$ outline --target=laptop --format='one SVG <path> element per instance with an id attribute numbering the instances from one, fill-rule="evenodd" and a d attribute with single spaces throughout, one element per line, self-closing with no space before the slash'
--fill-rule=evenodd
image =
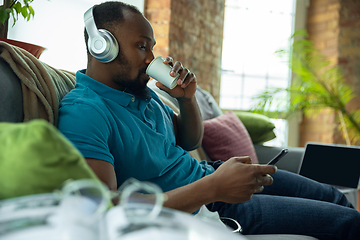
<path id="1" fill-rule="evenodd" d="M 325 183 L 340 188 L 348 188 L 357 189 L 359 185 L 360 173 L 360 146 L 351 146 L 335 144 L 326 144 L 309 142 L 306 145 L 299 174 L 322 183 Z"/>

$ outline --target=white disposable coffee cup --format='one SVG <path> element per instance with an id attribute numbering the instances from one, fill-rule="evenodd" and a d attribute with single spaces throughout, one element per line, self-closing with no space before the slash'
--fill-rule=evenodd
<path id="1" fill-rule="evenodd" d="M 171 89 L 172 89 L 177 85 L 176 82 L 180 74 L 178 74 L 174 77 L 170 76 L 170 72 L 172 68 L 170 65 L 166 64 L 163 63 L 164 60 L 163 60 L 162 56 L 157 56 L 157 57 L 153 59 L 151 63 L 148 66 L 146 70 L 146 74 L 158 81 L 160 82 L 167 87 Z"/>

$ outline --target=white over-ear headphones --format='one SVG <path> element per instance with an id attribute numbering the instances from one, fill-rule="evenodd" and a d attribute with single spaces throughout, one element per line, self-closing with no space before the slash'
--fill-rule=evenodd
<path id="1" fill-rule="evenodd" d="M 91 55 L 95 58 L 101 62 L 106 63 L 113 61 L 117 57 L 119 50 L 118 42 L 112 34 L 108 31 L 104 29 L 97 29 L 93 16 L 93 7 L 92 7 L 86 11 L 84 15 L 85 28 L 89 36 L 88 43 L 88 48 Z"/>

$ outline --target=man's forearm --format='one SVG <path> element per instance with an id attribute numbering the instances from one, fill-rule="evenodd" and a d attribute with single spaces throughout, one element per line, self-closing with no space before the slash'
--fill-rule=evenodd
<path id="1" fill-rule="evenodd" d="M 190 99 L 178 99 L 179 104 L 180 108 L 180 113 L 177 118 L 177 128 L 178 137 L 177 135 L 178 144 L 186 150 L 189 151 L 195 149 L 201 145 L 203 134 L 203 128 L 202 119 L 199 107 L 196 100 L 195 96 Z"/>
<path id="2" fill-rule="evenodd" d="M 275 165 L 265 165 L 251 164 L 251 159 L 248 157 L 233 157 L 228 160 L 219 166 L 215 172 L 187 185 L 165 193 L 169 197 L 163 206 L 189 212 L 194 212 L 202 206 L 213 202 L 240 203 L 250 200 L 255 193 L 259 193 L 263 190 L 265 185 L 270 185 L 274 182 L 270 175 L 275 173 L 277 169 Z"/>
<path id="3" fill-rule="evenodd" d="M 214 201 L 214 192 L 211 187 L 210 178 L 205 177 L 197 181 L 190 184 L 170 191 L 165 193 L 167 195 L 167 199 L 164 204 L 165 207 L 171 208 L 187 212 L 192 213 L 196 211 L 203 205 L 209 204 Z"/>

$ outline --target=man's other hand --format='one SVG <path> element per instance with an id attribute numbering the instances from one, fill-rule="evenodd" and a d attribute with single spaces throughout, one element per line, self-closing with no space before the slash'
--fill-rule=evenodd
<path id="1" fill-rule="evenodd" d="M 252 198 L 253 194 L 262 192 L 265 185 L 270 185 L 273 183 L 273 179 L 269 174 L 274 174 L 277 170 L 276 166 L 270 165 L 265 165 L 251 164 L 251 159 L 248 157 L 233 157 L 219 166 L 219 168 L 212 174 L 206 177 L 211 178 L 211 183 L 214 190 L 214 200 L 230 203 L 239 203 L 247 201 Z"/>

